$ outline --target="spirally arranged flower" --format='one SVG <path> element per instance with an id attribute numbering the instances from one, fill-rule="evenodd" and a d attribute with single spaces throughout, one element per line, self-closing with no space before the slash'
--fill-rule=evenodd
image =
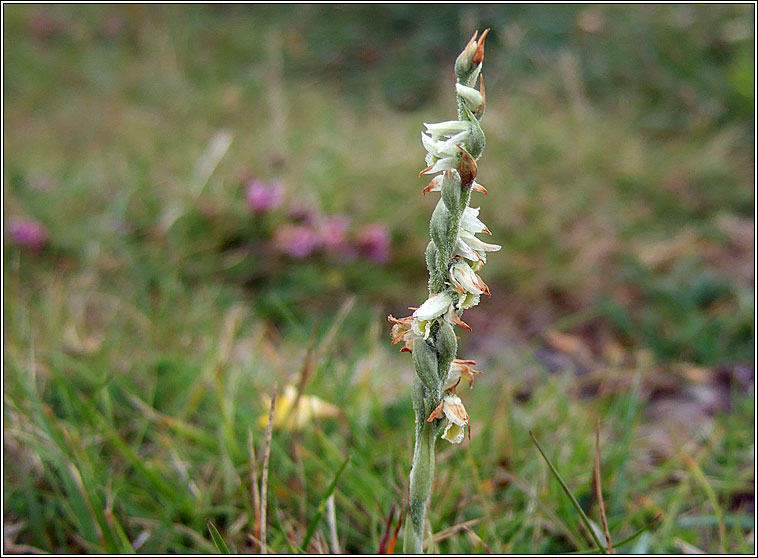
<path id="1" fill-rule="evenodd" d="M 487 253 L 501 250 L 499 245 L 486 243 L 475 235 L 492 233 L 479 218 L 480 209 L 467 206 L 472 191 L 486 194 L 486 189 L 475 181 L 477 170 L 476 160 L 483 150 L 485 137 L 478 122 L 485 110 L 485 98 L 481 68 L 486 30 L 478 40 L 475 35 L 461 54 L 455 65 L 459 80 L 456 86 L 459 102 L 459 119 L 435 123 L 424 123 L 425 131 L 421 133 L 422 144 L 427 152 L 425 160 L 428 166 L 419 174 L 437 174 L 422 193 L 442 192 L 442 199 L 432 218 L 433 250 L 439 255 L 441 244 L 448 244 L 449 255 L 445 262 L 438 257 L 430 264 L 430 288 L 436 271 L 444 271 L 444 282 L 431 289 L 429 298 L 408 317 L 396 318 L 390 315 L 387 319 L 394 324 L 391 332 L 392 344 L 403 342 L 402 352 L 412 352 L 415 339 L 429 340 L 434 326 L 444 322 L 470 329 L 460 318 L 461 311 L 477 305 L 482 294 L 490 295 L 490 290 L 477 273 L 486 262 Z M 438 243 L 434 237 L 435 219 L 454 225 L 446 228 L 456 231 L 454 237 L 444 238 Z M 461 437 L 445 437 L 454 443 L 460 442 Z M 480 86 L 479 90 L 471 86 L 478 79 Z"/>
<path id="2" fill-rule="evenodd" d="M 482 155 L 486 141 L 480 122 L 485 112 L 486 100 L 483 78 L 481 74 L 485 38 L 490 30 L 485 30 L 480 37 L 476 32 L 456 60 L 455 65 L 458 119 L 425 124 L 421 136 L 426 166 L 418 175 L 434 175 L 422 193 L 440 192 L 440 199 L 433 212 L 430 223 L 431 240 L 426 251 L 426 261 L 429 272 L 429 296 L 410 316 L 399 318 L 390 315 L 392 345 L 402 343 L 401 352 L 411 352 L 415 371 L 411 394 L 416 421 L 415 444 L 409 491 L 409 518 L 406 523 L 404 545 L 405 553 L 421 553 L 426 509 L 430 496 L 434 469 L 434 447 L 438 435 L 453 444 L 461 443 L 469 426 L 469 417 L 456 390 L 464 378 L 472 387 L 474 376 L 482 373 L 472 368 L 476 361 L 456 359 L 457 337 L 454 330 L 455 325 L 472 330 L 461 318 L 462 312 L 479 304 L 481 295 L 490 295 L 490 290 L 478 274 L 486 262 L 488 253 L 500 250 L 500 246 L 482 241 L 477 234 L 492 234 L 479 217 L 479 208 L 468 207 L 472 191 L 487 195 L 486 189 L 476 181 L 478 171 L 477 160 Z"/>

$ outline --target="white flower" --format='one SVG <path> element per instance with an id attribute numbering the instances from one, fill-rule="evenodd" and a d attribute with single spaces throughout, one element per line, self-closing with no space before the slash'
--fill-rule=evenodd
<path id="1" fill-rule="evenodd" d="M 453 308 L 453 300 L 450 294 L 443 292 L 444 293 L 433 294 L 417 309 L 412 314 L 413 320 L 411 326 L 411 330 L 417 335 L 425 339 L 429 337 L 431 326 L 434 320 L 446 313 Z"/>
<path id="2" fill-rule="evenodd" d="M 501 250 L 501 246 L 493 244 L 489 244 L 482 241 L 475 237 L 471 232 L 461 228 L 458 239 L 456 249 L 456 254 L 461 256 L 469 260 L 474 261 L 486 262 L 486 252 L 493 252 Z"/>
<path id="3" fill-rule="evenodd" d="M 457 308 L 462 309 L 468 309 L 473 307 L 479 304 L 480 300 L 480 294 L 470 293 L 468 292 L 460 296 L 457 304 Z"/>
<path id="4" fill-rule="evenodd" d="M 428 174 L 432 174 L 443 171 L 448 170 L 452 170 L 456 168 L 458 161 L 457 157 L 445 157 L 429 164 L 429 166 L 421 171 L 418 175 Z"/>
<path id="5" fill-rule="evenodd" d="M 470 293 L 475 295 L 486 294 L 489 296 L 489 290 L 487 286 L 482 280 L 471 268 L 469 264 L 463 261 L 458 261 L 450 267 L 450 277 L 453 285 L 460 294 L 463 295 Z"/>
<path id="6" fill-rule="evenodd" d="M 445 313 L 451 304 L 452 300 L 449 294 L 445 292 L 442 293 L 432 294 L 421 306 L 414 311 L 413 317 L 419 320 L 426 321 L 440 316 Z"/>
<path id="7" fill-rule="evenodd" d="M 422 132 L 421 134 L 422 142 L 429 155 L 437 158 L 454 157 L 458 157 L 459 153 L 457 146 L 462 144 L 470 137 L 470 130 L 466 130 L 452 136 L 448 139 L 440 139 L 435 141 L 432 137 Z"/>
<path id="8" fill-rule="evenodd" d="M 483 94 L 474 88 L 463 85 L 459 83 L 456 83 L 456 90 L 458 95 L 464 100 L 471 110 L 475 112 L 478 111 L 484 102 Z"/>
<path id="9" fill-rule="evenodd" d="M 482 233 L 491 234 L 491 233 L 484 223 L 477 218 L 480 210 L 479 208 L 465 207 L 463 214 L 462 212 L 460 225 L 462 229 L 474 234 Z"/>
<path id="10" fill-rule="evenodd" d="M 461 442 L 467 425 L 469 424 L 469 418 L 460 398 L 456 394 L 446 393 L 443 397 L 442 401 L 426 420 L 429 422 L 441 417 L 443 413 L 447 421 L 442 437 L 451 443 L 456 444 Z"/>
<path id="11" fill-rule="evenodd" d="M 464 131 L 470 132 L 471 128 L 471 124 L 466 121 L 454 120 L 456 121 L 446 121 L 438 123 L 423 123 L 432 139 L 436 141 L 445 136 L 449 137 Z"/>
<path id="12" fill-rule="evenodd" d="M 459 146 L 464 144 L 471 135 L 471 124 L 465 121 L 448 121 L 443 123 L 433 124 L 425 124 L 427 131 L 421 133 L 422 143 L 427 152 L 425 159 L 428 167 L 419 174 L 436 173 L 456 167 L 460 157 Z"/>

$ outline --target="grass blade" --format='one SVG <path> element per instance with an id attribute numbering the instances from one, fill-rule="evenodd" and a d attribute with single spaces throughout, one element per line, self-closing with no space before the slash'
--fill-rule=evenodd
<path id="1" fill-rule="evenodd" d="M 337 532 L 336 511 L 334 493 L 326 500 L 327 520 L 329 526 L 330 542 L 330 549 L 333 554 L 341 554 L 339 539 Z"/>
<path id="2" fill-rule="evenodd" d="M 229 552 L 229 548 L 224 541 L 224 539 L 218 531 L 218 530 L 211 520 L 205 517 L 205 522 L 208 526 L 208 529 L 211 533 L 211 537 L 213 540 L 213 544 L 215 544 L 219 554 L 232 554 Z"/>
<path id="3" fill-rule="evenodd" d="M 349 462 L 350 462 L 352 456 L 348 456 L 339 468 L 323 496 L 320 502 L 316 512 L 301 545 L 301 549 L 305 551 L 311 539 L 315 532 L 322 515 L 326 507 L 326 502 L 333 492 L 341 475 Z"/>
<path id="4" fill-rule="evenodd" d="M 589 519 L 556 468 L 547 456 L 541 446 L 532 432 L 530 430 L 529 434 L 541 455 L 562 487 L 565 493 L 567 494 L 597 546 L 603 553 L 607 553 L 607 549 L 602 544 Z"/>
<path id="5" fill-rule="evenodd" d="M 277 394 L 277 383 L 275 382 L 273 388 L 267 426 L 265 434 L 264 453 L 262 469 L 260 496 L 260 528 L 261 554 L 267 554 L 266 537 L 266 523 L 268 478 L 273 422 L 273 418 L 275 409 Z"/>
<path id="6" fill-rule="evenodd" d="M 226 555 L 231 554 L 227 545 L 217 529 L 210 519 L 206 518 L 205 520 L 207 525 L 213 541 L 219 553 Z"/>
<path id="7" fill-rule="evenodd" d="M 627 538 L 621 541 L 616 543 L 616 548 L 619 548 L 635 540 L 645 532 L 651 528 L 654 524 L 660 520 L 663 515 L 662 513 L 659 513 L 646 525 Z"/>
<path id="8" fill-rule="evenodd" d="M 726 553 L 725 536 L 725 527 L 723 519 L 723 513 L 715 493 L 698 463 L 688 455 L 684 454 L 682 458 L 697 482 L 703 489 L 714 511 L 718 525 L 718 537 L 720 550 L 721 554 Z"/>
<path id="9" fill-rule="evenodd" d="M 644 533 L 650 529 L 654 524 L 660 520 L 663 514 L 659 512 L 649 523 L 625 539 L 615 544 L 615 548 L 618 549 L 634 541 Z M 575 551 L 567 554 L 598 554 L 598 549 L 587 549 L 585 550 Z"/>
<path id="10" fill-rule="evenodd" d="M 597 418 L 596 425 L 595 470 L 595 485 L 603 529 L 607 545 L 608 552 L 611 554 L 615 554 L 611 541 L 611 537 L 609 532 L 602 491 L 602 486 L 600 470 L 600 444 L 599 440 L 600 436 L 600 422 Z"/>

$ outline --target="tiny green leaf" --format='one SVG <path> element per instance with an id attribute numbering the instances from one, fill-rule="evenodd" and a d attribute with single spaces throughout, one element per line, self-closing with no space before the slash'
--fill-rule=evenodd
<path id="1" fill-rule="evenodd" d="M 217 529 L 213 523 L 210 519 L 206 518 L 205 520 L 207 525 L 213 541 L 219 553 L 225 555 L 231 554 L 227 545 Z"/>

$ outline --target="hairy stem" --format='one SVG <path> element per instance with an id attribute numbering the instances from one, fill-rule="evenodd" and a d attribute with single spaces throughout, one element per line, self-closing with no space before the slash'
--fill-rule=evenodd
<path id="1" fill-rule="evenodd" d="M 423 424 L 416 431 L 416 437 L 413 461 L 410 479 L 409 502 L 409 516 L 406 521 L 404 536 L 403 552 L 407 554 L 422 554 L 423 534 L 426 515 L 426 509 L 430 498 L 435 466 L 435 448 L 436 428 L 433 422 L 427 422 L 422 418 Z"/>

